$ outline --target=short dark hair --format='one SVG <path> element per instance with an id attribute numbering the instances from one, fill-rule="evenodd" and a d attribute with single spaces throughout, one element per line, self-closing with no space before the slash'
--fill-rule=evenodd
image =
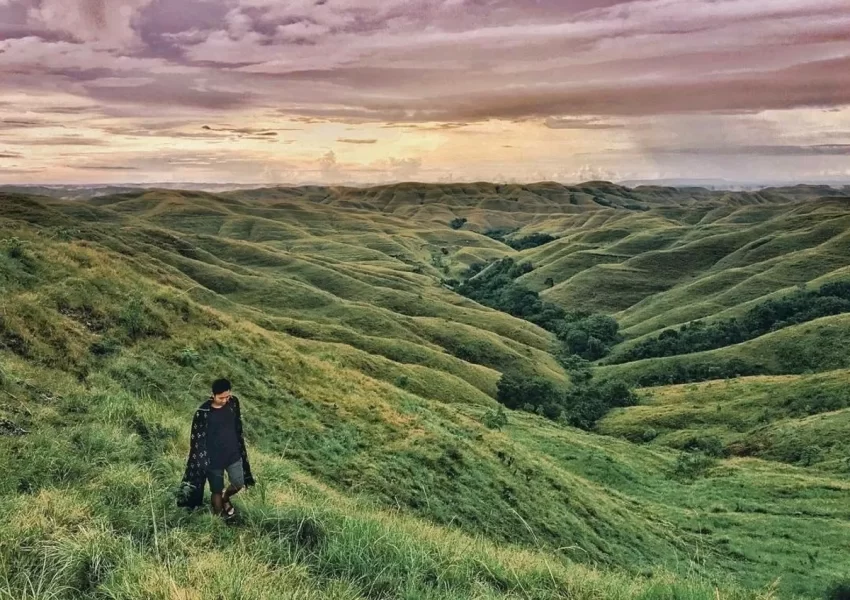
<path id="1" fill-rule="evenodd" d="M 214 381 L 212 385 L 212 391 L 213 395 L 217 395 L 227 391 L 231 390 L 231 384 L 229 380 L 222 378 Z"/>

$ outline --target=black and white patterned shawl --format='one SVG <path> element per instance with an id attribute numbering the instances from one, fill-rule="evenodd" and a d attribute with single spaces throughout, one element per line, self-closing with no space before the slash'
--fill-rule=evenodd
<path id="1" fill-rule="evenodd" d="M 188 508 L 194 508 L 202 505 L 209 463 L 209 457 L 207 453 L 206 441 L 208 418 L 211 406 L 211 399 L 207 399 L 196 411 L 192 423 L 189 454 L 186 467 L 177 499 L 177 506 Z M 252 475 L 243 434 L 240 403 L 236 396 L 231 395 L 230 402 L 235 414 L 237 434 L 239 442 L 246 487 L 255 486 L 255 481 Z"/>

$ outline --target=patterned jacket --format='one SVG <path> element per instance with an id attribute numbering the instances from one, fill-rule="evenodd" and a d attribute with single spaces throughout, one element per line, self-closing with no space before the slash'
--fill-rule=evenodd
<path id="1" fill-rule="evenodd" d="M 188 508 L 194 508 L 203 504 L 203 496 L 207 478 L 207 472 L 209 461 L 206 444 L 207 426 L 212 398 L 203 403 L 196 411 L 192 423 L 189 454 L 186 467 L 177 499 L 177 506 Z M 252 475 L 243 434 L 240 404 L 238 399 L 235 395 L 231 395 L 230 402 L 235 414 L 237 435 L 239 442 L 246 487 L 255 486 L 255 481 Z"/>

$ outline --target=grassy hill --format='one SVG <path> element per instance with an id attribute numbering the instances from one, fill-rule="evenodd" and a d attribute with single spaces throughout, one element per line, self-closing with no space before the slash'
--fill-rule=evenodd
<path id="1" fill-rule="evenodd" d="M 760 297 L 841 272 L 844 199 L 828 189 L 795 188 L 729 195 L 697 189 L 627 188 L 598 182 L 570 187 L 549 183 L 525 186 L 405 184 L 372 188 L 282 188 L 215 194 L 194 191 L 144 190 L 72 200 L 8 193 L 0 196 L 0 453 L 0 493 L 9 518 L 0 532 L 0 597 L 19 598 L 319 598 L 814 598 L 847 576 L 850 494 L 839 441 L 795 459 L 814 439 L 841 437 L 847 405 L 813 413 L 797 407 L 795 390 L 833 389 L 847 372 L 800 376 L 782 408 L 765 409 L 772 393 L 756 387 L 741 396 L 704 399 L 682 385 L 643 391 L 646 403 L 610 414 L 595 432 L 583 432 L 524 412 L 510 412 L 502 429 L 487 427 L 500 374 L 509 369 L 567 384 L 553 333 L 457 295 L 447 283 L 469 265 L 504 256 L 531 261 L 536 268 L 520 279 L 550 301 L 614 314 L 630 339 L 691 318 L 738 310 Z M 260 486 L 236 497 L 246 522 L 236 529 L 176 508 L 170 494 L 183 472 L 190 416 L 218 375 L 231 378 L 244 405 L 247 438 Z M 709 355 L 711 365 L 732 353 L 756 359 L 778 373 L 843 367 L 846 314 L 794 326 Z M 741 416 L 714 419 L 709 427 L 729 452 L 700 463 L 682 440 L 696 427 L 692 406 Z M 521 253 L 485 233 L 498 229 L 550 233 L 559 239 Z M 600 376 L 635 377 L 667 368 L 665 360 L 704 360 L 692 354 L 602 367 Z M 739 252 L 768 235 L 795 251 Z M 712 304 L 694 286 L 701 279 L 705 288 L 727 290 Z M 818 349 L 803 368 L 788 357 Z M 739 283 L 769 271 L 762 279 L 734 292 Z M 783 432 L 792 425 L 797 432 L 795 447 Z M 459 230 L 449 224 L 459 216 L 468 220 Z M 722 276 L 752 268 L 750 277 Z M 675 408 L 677 423 L 662 425 Z M 700 306 L 689 313 L 682 298 Z"/>
<path id="2" fill-rule="evenodd" d="M 691 447 L 719 456 L 751 456 L 841 473 L 850 471 L 850 442 L 845 434 L 850 418 L 850 390 L 847 385 L 848 371 L 839 370 L 807 375 L 760 376 L 644 389 L 642 405 L 613 411 L 602 422 L 600 431 L 639 442 L 684 449 Z"/>

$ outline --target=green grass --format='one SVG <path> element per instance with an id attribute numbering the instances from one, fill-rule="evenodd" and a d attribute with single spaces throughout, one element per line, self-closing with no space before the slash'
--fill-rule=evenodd
<path id="1" fill-rule="evenodd" d="M 708 439 L 717 439 L 729 455 L 752 456 L 842 473 L 850 473 L 850 443 L 842 433 L 850 421 L 850 391 L 848 387 L 849 371 L 839 370 L 819 374 L 749 377 L 738 379 L 644 389 L 642 393 L 643 400 L 639 406 L 615 410 L 601 422 L 600 431 L 632 440 L 682 449 Z"/>
<path id="2" fill-rule="evenodd" d="M 556 184 L 420 186 L 411 184 L 362 190 L 305 188 L 224 194 L 151 191 L 74 202 L 5 195 L 0 203 L 0 239 L 18 238 L 0 250 L 0 416 L 28 433 L 0 436 L 0 499 L 10 517 L 0 532 L 0 598 L 640 598 L 644 599 L 815 598 L 848 573 L 845 562 L 850 491 L 842 465 L 848 412 L 836 404 L 813 410 L 818 398 L 838 399 L 845 372 L 798 377 L 777 409 L 769 404 L 779 387 L 748 388 L 720 399 L 681 400 L 680 388 L 665 388 L 669 404 L 649 404 L 615 412 L 600 424 L 601 434 L 583 432 L 528 414 L 511 412 L 501 430 L 486 427 L 500 371 L 511 368 L 564 381 L 549 332 L 458 296 L 440 284 L 445 274 L 431 263 L 434 251 L 444 257 L 450 274 L 480 256 L 517 255 L 537 264 L 526 283 L 558 272 L 557 262 L 588 251 L 626 258 L 608 265 L 571 263 L 577 272 L 554 287 L 549 301 L 574 297 L 613 311 L 630 299 L 649 308 L 628 323 L 662 327 L 670 310 L 660 298 L 713 273 L 714 258 L 695 257 L 678 271 L 681 253 L 725 248 L 726 240 L 745 238 L 753 221 L 794 231 L 836 218 L 843 205 L 828 203 L 802 216 L 793 201 L 806 190 L 720 196 L 705 191 L 690 196 L 653 189 L 630 191 L 607 184 L 571 189 Z M 183 472 L 191 414 L 216 376 L 231 377 L 243 402 L 248 443 L 260 485 L 236 498 L 246 521 L 230 530 L 203 511 L 191 515 L 177 509 L 170 494 Z M 845 367 L 846 315 L 785 329 L 705 358 L 711 363 L 732 355 L 762 362 L 776 373 Z M 716 458 L 683 478 L 680 455 L 689 429 L 756 450 Z M 555 242 L 518 254 L 480 233 L 494 226 L 565 235 Z M 801 249 L 761 295 L 786 289 L 800 253 Z M 795 239 L 799 247 L 822 241 L 838 262 L 842 250 L 827 233 Z M 661 361 L 616 366 L 625 377 L 667 368 Z M 448 227 L 458 214 L 469 218 L 461 232 Z M 736 310 L 734 298 L 707 310 Z M 662 426 L 666 417 L 688 426 Z"/>
<path id="3" fill-rule="evenodd" d="M 675 356 L 645 359 L 621 364 L 600 367 L 599 372 L 604 377 L 620 377 L 636 385 L 648 386 L 666 383 L 682 383 L 755 374 L 795 374 L 850 367 L 850 313 L 822 318 L 782 329 L 742 343 L 713 350 Z M 687 376 L 691 372 L 697 372 L 695 377 L 686 376 L 684 382 L 677 380 L 683 372 Z"/>

